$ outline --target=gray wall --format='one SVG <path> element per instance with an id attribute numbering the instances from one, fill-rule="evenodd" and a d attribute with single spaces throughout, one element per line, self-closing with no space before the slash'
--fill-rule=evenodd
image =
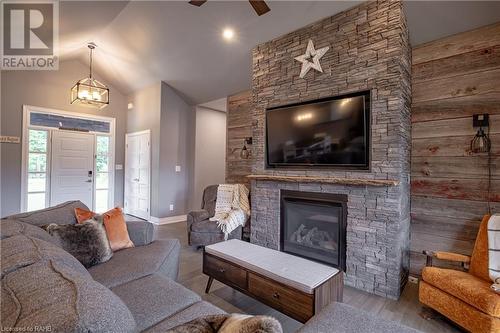
<path id="1" fill-rule="evenodd" d="M 189 199 L 192 193 L 191 186 L 194 155 L 193 143 L 194 119 L 193 107 L 186 102 L 178 93 L 164 82 L 159 82 L 140 90 L 130 95 L 128 100 L 134 104 L 133 108 L 127 112 L 127 133 L 151 129 L 152 160 L 151 171 L 151 216 L 159 218 L 186 214 L 189 209 Z M 175 165 L 181 166 L 181 172 L 175 172 Z M 174 205 L 174 211 L 169 210 L 170 203 Z"/>
<path id="2" fill-rule="evenodd" d="M 194 155 L 192 148 L 191 140 L 193 140 L 194 120 L 194 114 L 193 107 L 186 102 L 173 88 L 162 82 L 161 97 L 162 101 L 161 110 L 161 130 L 159 190 L 160 201 L 158 207 L 159 217 L 172 216 L 186 214 L 189 209 L 190 185 L 190 181 L 192 178 Z M 177 165 L 181 167 L 181 172 L 174 171 Z M 173 211 L 168 210 L 170 203 L 174 205 Z"/>
<path id="3" fill-rule="evenodd" d="M 226 145 L 226 114 L 225 110 L 219 111 L 199 106 L 195 108 L 196 112 L 195 146 L 194 171 L 194 189 L 192 205 L 193 209 L 200 209 L 203 191 L 207 185 L 225 183 L 225 167 Z M 224 110 L 226 105 L 224 103 Z"/>
<path id="4" fill-rule="evenodd" d="M 124 164 L 124 144 L 126 124 L 126 98 L 112 86 L 108 85 L 110 89 L 110 104 L 102 110 L 70 104 L 70 89 L 78 80 L 87 75 L 88 67 L 76 60 L 60 62 L 59 71 L 2 71 L 1 76 L 1 135 L 22 136 L 22 108 L 23 104 L 75 112 L 112 117 L 116 119 L 115 164 Z M 19 212 L 21 199 L 21 144 L 2 144 L 1 151 L 1 212 L 3 216 Z M 123 170 L 115 170 L 115 204 L 122 206 L 123 202 Z"/>
<path id="5" fill-rule="evenodd" d="M 161 99 L 161 83 L 158 82 L 133 93 L 128 97 L 128 101 L 133 103 L 133 108 L 127 111 L 127 127 L 126 132 L 129 133 L 141 131 L 149 129 L 151 133 L 151 194 L 150 203 L 152 216 L 158 216 L 159 170 L 160 142 L 160 121 Z"/>

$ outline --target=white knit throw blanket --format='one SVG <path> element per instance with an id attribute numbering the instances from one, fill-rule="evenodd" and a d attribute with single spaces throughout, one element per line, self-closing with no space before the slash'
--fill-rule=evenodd
<path id="1" fill-rule="evenodd" d="M 242 184 L 219 184 L 217 191 L 217 197 L 214 217 L 210 218 L 210 221 L 216 221 L 219 227 L 223 232 L 226 240 L 231 232 L 240 226 L 244 226 L 250 214 L 250 207 L 248 199 L 249 190 Z"/>
<path id="2" fill-rule="evenodd" d="M 500 293 L 500 214 L 495 214 L 489 218 L 487 227 L 488 233 L 488 239 L 489 273 L 490 278 L 493 282 L 491 287 L 495 292 Z"/>

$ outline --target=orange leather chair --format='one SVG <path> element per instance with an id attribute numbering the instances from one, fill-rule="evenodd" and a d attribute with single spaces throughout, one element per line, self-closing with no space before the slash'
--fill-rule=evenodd
<path id="1" fill-rule="evenodd" d="M 427 264 L 422 273 L 422 279 L 419 285 L 419 301 L 435 310 L 469 331 L 474 332 L 500 332 L 500 295 L 495 293 L 490 287 L 492 283 L 488 273 L 488 253 L 487 226 L 489 214 L 482 220 L 473 251 L 471 257 L 459 254 L 444 252 L 424 252 L 427 256 Z M 463 271 L 451 269 L 432 267 L 432 258 L 462 263 Z"/>

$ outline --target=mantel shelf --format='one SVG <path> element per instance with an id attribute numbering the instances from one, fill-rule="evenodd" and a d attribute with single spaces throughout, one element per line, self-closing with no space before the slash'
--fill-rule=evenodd
<path id="1" fill-rule="evenodd" d="M 342 185 L 363 186 L 396 186 L 400 183 L 398 180 L 384 179 L 357 179 L 353 178 L 331 177 L 303 176 L 279 176 L 275 175 L 255 174 L 245 176 L 252 180 L 274 181 L 302 183 L 315 183 L 338 184 Z"/>

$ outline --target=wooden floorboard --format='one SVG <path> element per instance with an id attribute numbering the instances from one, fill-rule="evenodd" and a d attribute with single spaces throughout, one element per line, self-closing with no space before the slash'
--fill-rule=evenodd
<path id="1" fill-rule="evenodd" d="M 197 293 L 205 300 L 228 312 L 266 315 L 273 316 L 281 322 L 284 333 L 294 332 L 303 325 L 299 322 L 217 281 L 213 283 L 210 294 L 204 292 L 208 278 L 202 272 L 202 252 L 187 245 L 186 222 L 181 222 L 159 226 L 157 233 L 157 238 L 176 238 L 180 240 L 182 245 L 180 264 L 179 282 L 186 287 Z M 408 283 L 399 301 L 390 300 L 349 287 L 344 287 L 344 302 L 355 307 L 374 314 L 385 319 L 395 321 L 424 332 L 438 332 L 442 333 L 453 332 L 461 332 L 458 328 L 444 318 L 437 315 L 437 318 L 429 320 L 423 319 L 420 315 L 422 307 L 418 301 L 418 290 L 417 285 Z"/>

